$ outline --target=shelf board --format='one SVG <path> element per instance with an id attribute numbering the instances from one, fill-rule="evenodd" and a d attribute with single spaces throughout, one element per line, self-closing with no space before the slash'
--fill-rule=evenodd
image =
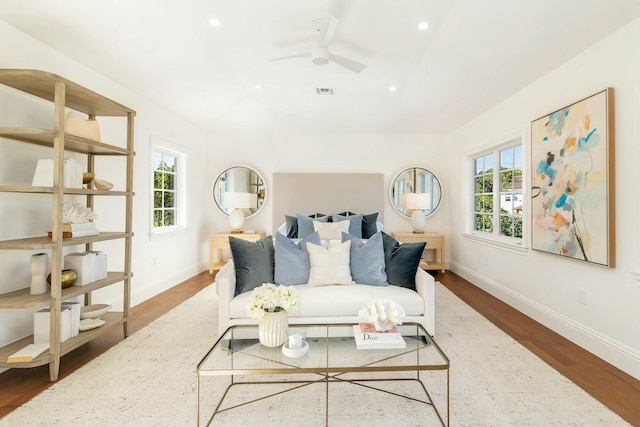
<path id="1" fill-rule="evenodd" d="M 125 191 L 103 190 L 80 188 L 66 188 L 63 190 L 64 194 L 75 195 L 115 196 L 123 196 L 134 195 L 134 193 L 129 194 L 129 193 Z M 20 185 L 4 186 L 0 185 L 0 193 L 5 192 L 23 193 L 50 194 L 54 193 L 54 187 L 28 186 L 18 186 Z"/>
<path id="2" fill-rule="evenodd" d="M 46 236 L 36 237 L 0 241 L 0 250 L 33 250 L 52 249 L 56 247 L 56 242 Z M 124 238 L 133 236 L 133 233 L 119 232 L 100 232 L 100 234 L 96 236 L 90 236 L 84 237 L 63 239 L 62 246 L 69 246 Z"/>
<path id="3" fill-rule="evenodd" d="M 70 134 L 64 133 L 64 150 L 87 154 L 124 156 L 129 154 L 128 149 L 88 139 Z M 55 138 L 58 134 L 53 130 L 49 129 L 35 128 L 5 127 L 0 127 L 0 137 L 16 140 L 49 147 L 53 147 Z"/>
<path id="4" fill-rule="evenodd" d="M 38 295 L 30 295 L 30 288 L 24 288 L 0 295 L 0 309 L 34 309 L 45 308 L 51 305 L 54 300 L 49 293 Z M 71 286 L 62 290 L 61 300 L 67 300 L 125 280 L 133 275 L 128 276 L 123 272 L 109 272 L 107 278 L 96 281 L 83 286 Z"/>
<path id="5" fill-rule="evenodd" d="M 86 331 L 80 332 L 78 336 L 71 338 L 61 343 L 61 355 L 64 355 L 97 337 L 108 332 L 112 329 L 123 324 L 125 320 L 122 312 L 109 312 L 100 318 L 106 321 L 104 325 L 100 327 Z M 41 366 L 50 363 L 53 359 L 53 355 L 48 351 L 38 357 L 30 362 L 7 363 L 7 358 L 12 354 L 23 348 L 27 345 L 33 343 L 33 335 L 32 335 L 0 348 L 0 368 L 25 368 Z"/>
<path id="6" fill-rule="evenodd" d="M 96 116 L 121 116 L 125 117 L 129 114 L 135 116 L 135 111 L 82 86 L 53 73 L 38 70 L 20 69 L 0 69 L 0 83 L 44 99 L 54 102 L 56 83 L 60 82 L 65 84 L 65 105 L 77 111 Z"/>

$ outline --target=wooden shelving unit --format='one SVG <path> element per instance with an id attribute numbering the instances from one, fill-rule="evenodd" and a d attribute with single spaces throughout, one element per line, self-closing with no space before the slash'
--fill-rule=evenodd
<path id="1" fill-rule="evenodd" d="M 0 348 L 0 368 L 27 368 L 49 364 L 50 381 L 57 381 L 61 356 L 120 325 L 126 338 L 129 315 L 131 280 L 132 276 L 131 267 L 133 184 L 133 160 L 134 152 L 133 123 L 135 111 L 55 74 L 37 70 L 0 69 L 0 83 L 36 97 L 53 102 L 54 111 L 51 129 L 31 128 L 0 127 L 0 138 L 23 142 L 51 148 L 54 161 L 53 187 L 14 186 L 0 185 L 0 193 L 46 194 L 52 198 L 52 237 L 40 236 L 0 241 L 0 250 L 39 250 L 50 251 L 52 272 L 50 292 L 40 295 L 31 295 L 28 287 L 0 295 L 0 309 L 30 309 L 51 308 L 50 349 L 31 362 L 7 363 L 8 356 L 34 341 L 32 335 Z M 62 239 L 63 207 L 65 195 L 84 196 L 88 207 L 93 207 L 95 197 L 125 197 L 125 225 L 122 231 L 102 232 L 96 236 L 68 239 Z M 85 245 L 86 250 L 93 250 L 93 243 L 118 239 L 124 243 L 124 271 L 108 273 L 106 278 L 81 286 L 73 286 L 62 290 L 60 273 L 63 267 L 63 247 L 73 245 Z M 86 304 L 90 304 L 92 291 L 123 282 L 123 312 L 108 312 L 103 318 L 105 325 L 95 329 L 82 332 L 77 336 L 63 342 L 59 341 L 61 302 L 82 295 Z M 65 152 L 86 154 L 86 171 L 95 172 L 95 159 L 99 156 L 120 156 L 126 158 L 126 187 L 124 191 L 118 190 L 107 191 L 81 188 L 63 188 L 63 167 Z M 67 109 L 86 114 L 90 119 L 101 116 L 122 117 L 127 126 L 126 147 L 108 144 L 65 133 L 65 120 Z"/>

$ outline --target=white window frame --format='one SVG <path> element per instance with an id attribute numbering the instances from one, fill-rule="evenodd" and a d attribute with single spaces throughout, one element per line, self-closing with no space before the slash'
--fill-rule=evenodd
<path id="1" fill-rule="evenodd" d="M 151 236 L 159 236 L 183 230 L 187 228 L 187 178 L 188 174 L 187 155 L 184 149 L 180 146 L 165 139 L 155 136 L 151 136 L 150 159 L 150 194 L 149 227 Z M 155 227 L 154 220 L 155 170 L 155 154 L 159 152 L 176 158 L 176 180 L 174 200 L 175 198 L 175 224 L 171 226 L 159 227 Z"/>
<path id="2" fill-rule="evenodd" d="M 466 174 L 465 183 L 466 192 L 464 213 L 465 217 L 465 230 L 463 234 L 465 238 L 497 247 L 513 250 L 520 252 L 529 247 L 529 222 L 528 178 L 529 168 L 527 147 L 525 141 L 524 134 L 520 133 L 505 138 L 483 149 L 467 154 Z M 522 238 L 501 235 L 499 218 L 500 200 L 500 191 L 493 191 L 493 232 L 489 233 L 475 230 L 475 159 L 492 153 L 494 162 L 493 189 L 499 189 L 499 178 L 500 152 L 504 150 L 521 144 L 522 162 L 522 196 L 523 200 L 522 211 Z"/>

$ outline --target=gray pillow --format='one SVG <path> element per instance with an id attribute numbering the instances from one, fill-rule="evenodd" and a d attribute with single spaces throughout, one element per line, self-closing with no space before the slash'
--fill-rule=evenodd
<path id="1" fill-rule="evenodd" d="M 315 218 L 311 218 L 303 215 L 297 214 L 298 232 L 297 238 L 303 238 L 311 234 L 315 231 L 313 225 L 313 221 L 328 222 L 328 218 L 327 216 Z"/>
<path id="2" fill-rule="evenodd" d="M 375 234 L 364 243 L 360 237 L 342 232 L 342 243 L 351 239 L 350 260 L 350 266 L 352 278 L 357 284 L 384 286 L 388 285 L 385 269 L 385 258 L 383 246 L 383 240 L 381 231 Z"/>
<path id="3" fill-rule="evenodd" d="M 285 214 L 285 219 L 286 237 L 293 238 L 297 238 L 298 236 L 298 224 L 297 217 L 286 215 Z"/>
<path id="4" fill-rule="evenodd" d="M 378 212 L 370 214 L 364 214 L 362 221 L 362 239 L 368 239 L 374 234 L 378 232 L 377 220 L 378 218 Z"/>
<path id="5" fill-rule="evenodd" d="M 229 238 L 230 247 L 235 268 L 236 280 L 235 294 L 236 296 L 244 292 L 250 291 L 264 283 L 273 283 L 274 279 L 274 249 L 272 237 L 268 236 L 255 242 L 251 242 L 231 236 Z"/>
<path id="6" fill-rule="evenodd" d="M 387 276 L 387 281 L 391 284 L 416 290 L 415 279 L 416 272 L 426 244 L 425 242 L 415 243 L 405 243 L 401 244 L 392 237 L 383 232 L 382 232 L 385 261 L 385 269 Z"/>
<path id="7" fill-rule="evenodd" d="M 332 215 L 333 222 L 337 222 L 345 220 L 350 220 L 349 229 L 349 234 L 353 235 L 357 237 L 362 238 L 362 228 L 363 214 L 358 214 L 354 215 L 345 216 L 341 215 Z"/>
<path id="8" fill-rule="evenodd" d="M 274 278 L 277 285 L 288 285 L 306 284 L 309 279 L 310 263 L 306 243 L 310 242 L 320 246 L 321 243 L 318 231 L 303 238 L 298 244 L 280 233 L 276 233 L 275 238 L 275 269 Z"/>

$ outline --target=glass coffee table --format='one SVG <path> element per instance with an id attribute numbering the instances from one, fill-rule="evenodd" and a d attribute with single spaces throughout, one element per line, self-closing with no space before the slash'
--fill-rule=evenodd
<path id="1" fill-rule="evenodd" d="M 372 390 L 399 397 L 412 408 L 419 404 L 425 406 L 436 424 L 449 426 L 449 359 L 420 324 L 406 323 L 397 327 L 406 342 L 406 348 L 357 350 L 351 324 L 311 325 L 291 325 L 297 328 L 305 328 L 309 350 L 307 354 L 298 358 L 289 358 L 283 354 L 280 347 L 271 348 L 261 345 L 258 340 L 258 329 L 256 325 L 233 326 L 226 330 L 197 366 L 197 424 L 200 425 L 204 410 L 203 400 L 216 409 L 207 411 L 205 425 L 210 425 L 220 418 L 224 418 L 231 411 L 242 411 L 266 399 L 283 399 L 283 395 L 310 386 L 321 387 L 323 397 L 315 393 L 311 406 L 302 399 L 297 404 L 317 407 L 320 400 L 324 400 L 324 425 L 329 427 L 331 415 L 346 416 L 343 408 L 334 408 L 330 412 L 330 404 L 340 406 L 340 396 L 330 396 L 336 384 L 347 384 Z M 267 407 L 272 418 L 274 406 L 281 409 L 283 419 L 291 415 L 292 409 L 287 409 L 277 402 Z M 223 385 L 216 383 L 209 393 L 205 393 L 210 377 L 217 377 L 216 381 L 223 381 Z M 437 386 L 438 391 L 427 391 L 427 386 Z M 442 376 L 431 381 L 434 373 Z M 239 419 L 247 420 L 247 414 L 242 414 Z M 228 419 L 219 421 L 225 424 L 232 422 Z M 289 387 L 282 390 L 277 388 L 283 385 Z M 292 397 L 288 399 L 295 402 L 298 397 Z M 411 386 L 407 386 L 405 381 L 411 382 Z M 429 381 L 423 381 L 428 374 Z M 390 418 L 390 425 L 396 422 Z M 243 388 L 241 392 L 231 392 Z M 259 418 L 261 426 L 264 418 Z"/>

